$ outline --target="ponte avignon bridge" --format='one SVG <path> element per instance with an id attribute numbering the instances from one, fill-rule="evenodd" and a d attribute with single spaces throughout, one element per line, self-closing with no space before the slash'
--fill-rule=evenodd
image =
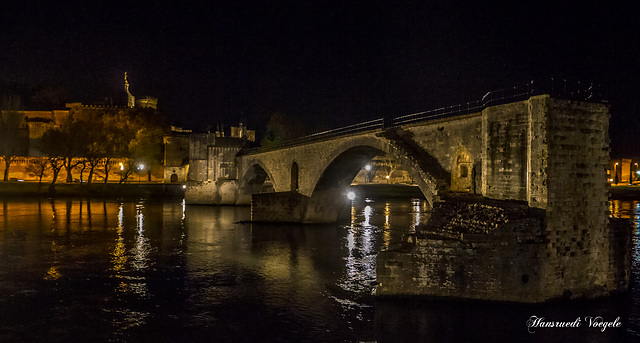
<path id="1" fill-rule="evenodd" d="M 378 254 L 378 295 L 421 295 L 535 302 L 561 297 L 599 296 L 627 288 L 629 280 L 629 227 L 610 223 L 608 216 L 608 188 L 606 170 L 609 159 L 608 106 L 588 92 L 556 95 L 552 92 L 538 92 L 529 87 L 516 88 L 487 94 L 481 101 L 396 118 L 386 123 L 381 119 L 309 136 L 269 149 L 256 149 L 235 156 L 235 177 L 215 179 L 188 186 L 186 198 L 190 203 L 252 204 L 252 220 L 262 221 L 334 222 L 343 203 L 345 190 L 364 165 L 375 156 L 386 154 L 393 157 L 407 169 L 433 208 L 429 223 L 408 237 L 404 247 Z"/>

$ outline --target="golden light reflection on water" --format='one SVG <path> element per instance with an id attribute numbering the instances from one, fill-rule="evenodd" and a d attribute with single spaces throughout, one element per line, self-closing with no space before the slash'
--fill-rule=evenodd
<path id="1" fill-rule="evenodd" d="M 371 305 L 359 294 L 368 294 L 375 279 L 376 254 L 380 249 L 396 243 L 401 233 L 405 233 L 415 220 L 410 214 L 413 204 L 409 201 L 363 202 L 351 208 L 351 219 L 341 222 L 352 227 L 319 229 L 313 226 L 271 227 L 251 227 L 235 224 L 240 216 L 234 208 L 186 207 L 178 201 L 159 207 L 150 201 L 140 205 L 133 201 L 113 202 L 80 203 L 76 200 L 68 207 L 63 200 L 51 205 L 45 200 L 38 218 L 38 204 L 25 206 L 24 215 L 16 220 L 18 204 L 8 204 L 12 225 L 9 232 L 2 237 L 17 253 L 38 251 L 40 260 L 24 262 L 37 272 L 42 284 L 50 288 L 55 281 L 73 303 L 87 298 L 86 308 L 95 309 L 101 322 L 123 342 L 149 330 L 135 331 L 128 336 L 127 328 L 159 323 L 153 311 L 180 308 L 175 317 L 183 329 L 199 318 L 208 325 L 222 325 L 233 301 L 258 303 L 258 310 L 266 308 L 271 313 L 292 308 L 291 317 L 308 313 L 311 306 L 323 306 L 310 317 L 315 324 L 332 315 L 347 318 L 350 326 L 372 310 L 363 308 Z M 345 310 L 324 313 L 327 298 L 338 302 Z M 60 312 L 51 314 L 65 316 L 70 308 L 51 301 Z M 34 227 L 26 236 L 19 236 L 22 227 Z M 225 301 L 218 312 L 209 310 Z M 83 315 L 83 307 L 73 312 Z M 32 239 L 25 248 L 24 239 Z"/>
<path id="2" fill-rule="evenodd" d="M 351 225 L 352 227 L 356 225 L 356 220 L 357 220 L 355 203 L 353 202 L 352 201 L 351 212 Z"/>
<path id="3" fill-rule="evenodd" d="M 124 205 L 120 203 L 118 217 L 117 236 L 111 256 L 112 265 L 111 270 L 115 272 L 114 277 L 122 280 L 115 289 L 116 294 L 135 294 L 142 297 L 146 297 L 148 291 L 146 281 L 144 277 L 133 277 L 128 275 L 129 270 L 138 272 L 146 270 L 149 265 L 149 253 L 151 249 L 149 239 L 144 235 L 145 227 L 144 204 L 140 203 L 135 205 L 135 241 L 133 247 L 127 252 L 126 241 L 124 234 L 126 229 L 124 210 Z"/>
<path id="4" fill-rule="evenodd" d="M 51 266 L 47 272 L 47 274 L 44 279 L 47 280 L 55 280 L 60 278 L 61 276 L 61 275 L 57 266 L 53 265 L 54 266 Z"/>
<path id="5" fill-rule="evenodd" d="M 390 203 L 386 201 L 385 205 L 384 210 L 385 221 L 383 229 L 383 244 L 382 249 L 385 250 L 389 248 L 390 240 L 391 240 L 390 227 L 390 217 L 391 213 L 390 208 Z"/>
<path id="6" fill-rule="evenodd" d="M 48 269 L 45 277 L 43 278 L 46 280 L 55 280 L 60 278 L 61 274 L 58 267 L 57 254 L 58 256 L 58 248 L 55 241 L 51 241 L 51 250 L 53 254 L 53 259 L 52 264 L 49 269 Z"/>
<path id="7" fill-rule="evenodd" d="M 609 203 L 609 208 L 610 216 L 614 218 L 632 219 L 637 226 L 638 221 L 640 214 L 640 201 L 636 200 L 631 201 L 627 200 L 611 200 Z"/>
<path id="8" fill-rule="evenodd" d="M 150 247 L 149 239 L 144 236 L 144 212 L 143 214 L 144 206 L 141 204 L 136 204 L 136 213 L 137 231 L 135 245 L 132 252 L 133 256 L 132 266 L 135 270 L 139 271 L 148 268 L 149 257 Z"/>
<path id="9" fill-rule="evenodd" d="M 118 217 L 117 236 L 113 251 L 111 254 L 112 258 L 111 260 L 113 265 L 111 269 L 112 271 L 119 272 L 125 269 L 127 261 L 126 251 L 126 247 L 124 241 L 123 233 L 124 227 L 124 208 L 123 204 L 120 204 L 119 209 Z"/>
<path id="10" fill-rule="evenodd" d="M 350 225 L 346 227 L 347 231 L 344 241 L 348 253 L 345 257 L 346 276 L 340 281 L 339 286 L 344 289 L 361 291 L 369 287 L 375 279 L 376 257 L 379 249 L 386 250 L 399 239 L 398 231 L 410 232 L 415 230 L 415 228 L 428 219 L 428 208 L 426 201 L 418 199 L 406 200 L 394 202 L 388 201 L 377 204 L 373 199 L 367 199 L 363 202 L 352 201 Z"/>

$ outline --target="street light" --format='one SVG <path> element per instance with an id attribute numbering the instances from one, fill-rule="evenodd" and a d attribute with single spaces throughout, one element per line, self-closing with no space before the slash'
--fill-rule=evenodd
<path id="1" fill-rule="evenodd" d="M 349 191 L 347 194 L 347 198 L 352 201 L 354 200 L 356 196 L 354 192 L 353 191 Z"/>
<path id="2" fill-rule="evenodd" d="M 365 164 L 365 172 L 366 170 L 365 177 L 365 183 L 367 183 L 371 181 L 370 179 L 370 175 L 371 167 L 368 163 L 366 166 Z"/>
<path id="3" fill-rule="evenodd" d="M 139 163 L 138 166 L 138 170 L 139 170 L 138 174 L 139 178 L 139 184 L 141 181 L 141 173 L 144 169 L 145 165 L 143 163 Z"/>

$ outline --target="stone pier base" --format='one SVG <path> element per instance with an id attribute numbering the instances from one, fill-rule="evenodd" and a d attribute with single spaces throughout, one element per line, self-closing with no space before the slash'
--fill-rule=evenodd
<path id="1" fill-rule="evenodd" d="M 523 203 L 484 200 L 478 201 L 450 200 L 437 204 L 428 223 L 414 234 L 408 236 L 404 244 L 392 250 L 380 252 L 377 258 L 377 277 L 379 284 L 375 293 L 380 296 L 412 296 L 441 297 L 536 303 L 558 298 L 590 298 L 608 295 L 614 292 L 627 290 L 629 282 L 631 239 L 631 227 L 627 221 L 612 221 L 605 236 L 594 239 L 595 243 L 585 241 L 560 254 L 550 239 L 545 220 L 546 211 L 529 207 Z"/>
<path id="2" fill-rule="evenodd" d="M 228 180 L 221 179 L 217 181 L 188 182 L 186 186 L 185 195 L 185 202 L 189 204 L 229 205 L 236 205 L 238 198 L 238 188 L 237 181 L 232 179 Z"/>
<path id="3" fill-rule="evenodd" d="M 251 201 L 252 221 L 257 222 L 281 222 L 304 223 L 332 223 L 336 222 L 339 210 L 339 207 L 309 197 L 296 192 L 274 192 L 270 193 L 254 194 Z"/>

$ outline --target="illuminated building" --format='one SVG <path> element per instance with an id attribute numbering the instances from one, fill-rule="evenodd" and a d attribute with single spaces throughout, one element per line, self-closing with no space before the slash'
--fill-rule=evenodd
<path id="1" fill-rule="evenodd" d="M 610 162 L 609 169 L 607 172 L 608 178 L 608 182 L 614 184 L 630 184 L 636 181 L 640 180 L 639 176 L 637 175 L 638 169 L 638 163 L 640 162 L 640 158 L 621 158 L 619 159 L 611 159 Z"/>

